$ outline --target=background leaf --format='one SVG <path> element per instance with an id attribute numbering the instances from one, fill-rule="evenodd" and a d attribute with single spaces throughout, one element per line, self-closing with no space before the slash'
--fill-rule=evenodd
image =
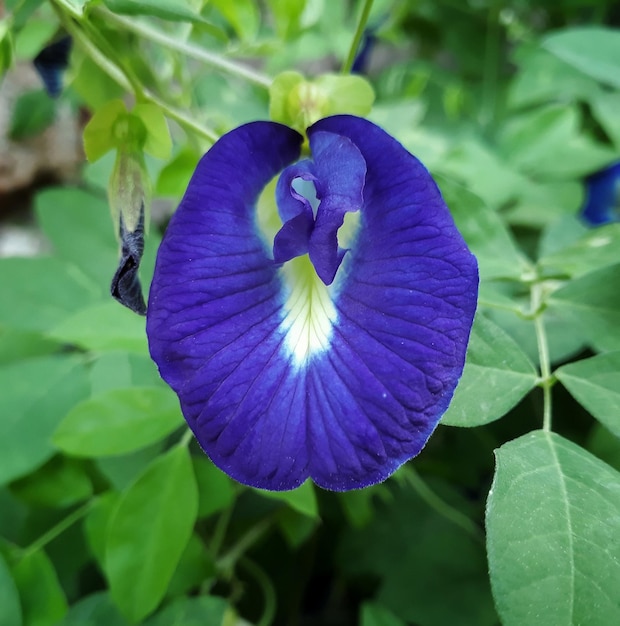
<path id="1" fill-rule="evenodd" d="M 620 474 L 576 445 L 553 433 L 537 431 L 505 444 L 496 453 L 497 469 L 487 506 L 487 545 L 492 586 L 499 613 L 505 626 L 522 626 L 546 624 L 584 624 L 606 626 L 620 621 L 618 590 L 620 586 L 620 544 L 617 540 L 620 530 Z"/>
<path id="2" fill-rule="evenodd" d="M 0 552 L 0 626 L 23 626 L 22 613 L 18 591 L 12 577 L 11 572 L 2 554 Z"/>

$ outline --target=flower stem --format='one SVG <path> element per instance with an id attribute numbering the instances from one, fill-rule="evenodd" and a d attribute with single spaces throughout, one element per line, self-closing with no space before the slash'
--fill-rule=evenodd
<path id="1" fill-rule="evenodd" d="M 135 19 L 128 19 L 117 15 L 104 8 L 100 7 L 93 11 L 109 22 L 170 49 L 175 50 L 231 75 L 244 79 L 254 84 L 267 89 L 271 86 L 271 78 L 240 63 L 225 58 L 218 54 L 207 51 L 190 43 L 176 39 L 163 32 Z"/>
<path id="2" fill-rule="evenodd" d="M 373 4 L 373 0 L 365 0 L 363 8 L 359 19 L 354 37 L 351 44 L 347 58 L 342 68 L 341 73 L 344 74 L 349 74 L 353 65 L 368 19 Z"/>
<path id="3" fill-rule="evenodd" d="M 273 623 L 275 616 L 277 603 L 275 590 L 272 582 L 269 577 L 259 565 L 246 557 L 241 557 L 239 563 L 257 582 L 261 588 L 263 593 L 264 603 L 263 613 L 260 620 L 257 622 L 257 626 L 269 626 Z"/>
<path id="4" fill-rule="evenodd" d="M 87 514 L 95 503 L 97 498 L 93 498 L 80 507 L 76 509 L 24 549 L 21 556 L 24 558 L 40 550 Z"/>
<path id="5" fill-rule="evenodd" d="M 547 337 L 543 317 L 543 312 L 541 308 L 542 300 L 542 284 L 536 283 L 531 286 L 531 306 L 534 317 L 534 323 L 538 348 L 541 378 L 539 384 L 543 391 L 543 431 L 550 431 L 552 423 L 552 401 L 551 388 L 554 382 L 551 372 L 550 358 Z"/>
<path id="6" fill-rule="evenodd" d="M 268 518 L 262 520 L 254 526 L 249 529 L 247 533 L 240 538 L 217 562 L 218 569 L 225 571 L 231 569 L 234 565 L 248 549 L 262 537 L 272 524 L 272 520 Z"/>
<path id="7" fill-rule="evenodd" d="M 462 529 L 475 540 L 479 542 L 483 542 L 481 531 L 475 523 L 466 515 L 442 499 L 433 491 L 428 486 L 420 476 L 416 470 L 407 465 L 405 475 L 411 485 L 426 504 L 436 511 L 440 515 Z"/>

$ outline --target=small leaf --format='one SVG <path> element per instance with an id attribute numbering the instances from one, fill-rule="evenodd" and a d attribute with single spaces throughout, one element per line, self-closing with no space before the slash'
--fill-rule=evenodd
<path id="1" fill-rule="evenodd" d="M 25 626 L 57 626 L 58 622 L 63 618 L 67 610 L 67 602 L 55 570 L 51 562 L 43 550 L 39 550 L 20 559 L 13 568 L 13 576 L 20 595 L 23 614 L 23 622 Z"/>
<path id="2" fill-rule="evenodd" d="M 254 489 L 254 491 L 265 497 L 285 502 L 293 509 L 304 515 L 311 517 L 318 517 L 318 507 L 313 483 L 309 481 L 305 481 L 300 487 L 290 491 L 268 491 L 260 489 Z"/>
<path id="3" fill-rule="evenodd" d="M 532 363 L 516 342 L 497 325 L 478 313 L 475 319 L 469 344 L 464 372 L 455 392 L 453 400 L 441 421 L 443 425 L 472 427 L 488 423 L 502 417 L 522 399 L 536 385 L 537 373 Z"/>
<path id="4" fill-rule="evenodd" d="M 131 626 L 120 613 L 107 592 L 98 592 L 82 598 L 70 607 L 68 612 L 58 626 Z"/>
<path id="5" fill-rule="evenodd" d="M 620 335 L 617 330 L 620 326 L 620 265 L 612 265 L 586 274 L 577 279 L 571 281 L 553 293 L 549 300 L 549 306 L 555 308 L 561 313 L 582 327 L 584 336 L 590 341 L 595 348 L 601 351 L 620 350 Z"/>
<path id="6" fill-rule="evenodd" d="M 18 99 L 14 106 L 9 133 L 9 138 L 13 141 L 19 141 L 38 134 L 42 132 L 51 125 L 55 117 L 55 103 L 50 98 L 44 90 L 37 90 L 24 93 Z"/>
<path id="7" fill-rule="evenodd" d="M 609 28 L 590 26 L 567 29 L 548 35 L 541 45 L 562 60 L 595 79 L 620 89 L 620 30 Z"/>
<path id="8" fill-rule="evenodd" d="M 487 545 L 492 586 L 497 608 L 504 626 L 538 626 L 548 624 L 605 626 L 620 623 L 620 604 L 617 598 L 620 581 L 620 475 L 604 463 L 574 444 L 553 433 L 537 431 L 505 444 L 496 452 L 497 468 L 487 505 Z"/>
<path id="9" fill-rule="evenodd" d="M 53 444 L 66 453 L 78 456 L 94 457 L 124 454 L 142 448 L 163 438 L 180 426 L 183 422 L 177 399 L 172 391 L 165 388 L 132 387 L 125 389 L 115 389 L 90 398 L 75 406 L 60 423 L 52 438 Z"/>
<path id="10" fill-rule="evenodd" d="M 0 368 L 0 393 L 3 408 L 0 423 L 0 485 L 31 472 L 53 456 L 55 450 L 50 441 L 50 437 L 65 414 L 88 394 L 88 380 L 82 360 L 75 357 L 55 356 L 25 360 Z"/>
<path id="11" fill-rule="evenodd" d="M 190 538 L 198 509 L 198 496 L 189 453 L 185 447 L 177 446 L 149 466 L 122 496 L 115 514 L 109 522 L 106 546 L 105 567 L 112 597 L 123 614 L 131 621 L 139 621 L 154 611 L 163 597 L 177 565 Z"/>
<path id="12" fill-rule="evenodd" d="M 117 146 L 118 142 L 114 129 L 116 122 L 123 116 L 127 115 L 127 110 L 123 101 L 119 99 L 114 99 L 97 109 L 97 110 L 84 129 L 83 136 L 85 154 L 88 160 L 92 163 Z"/>
<path id="13" fill-rule="evenodd" d="M 562 366 L 555 373 L 557 377 L 577 401 L 581 404 L 597 419 L 613 433 L 620 438 L 620 352 L 609 352 Z"/>

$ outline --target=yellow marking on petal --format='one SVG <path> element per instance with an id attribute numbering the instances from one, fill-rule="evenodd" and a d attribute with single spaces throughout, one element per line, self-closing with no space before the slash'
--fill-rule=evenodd
<path id="1" fill-rule="evenodd" d="M 307 255 L 304 255 L 285 263 L 282 269 L 288 294 L 284 308 L 285 314 L 280 327 L 286 334 L 285 345 L 295 364 L 300 366 L 308 362 L 311 356 L 329 348 L 333 326 L 337 318 L 337 312 L 330 295 L 330 289 L 321 281 Z"/>

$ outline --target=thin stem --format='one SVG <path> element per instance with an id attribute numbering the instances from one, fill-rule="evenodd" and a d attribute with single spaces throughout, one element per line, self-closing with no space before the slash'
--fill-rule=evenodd
<path id="1" fill-rule="evenodd" d="M 189 445 L 189 443 L 193 440 L 194 436 L 192 430 L 188 427 L 185 433 L 184 433 L 182 437 L 179 441 L 179 446 L 181 447 L 185 447 Z"/>
<path id="2" fill-rule="evenodd" d="M 232 514 L 234 503 L 224 509 L 217 520 L 209 546 L 209 550 L 213 558 L 216 559 L 221 549 Z"/>
<path id="3" fill-rule="evenodd" d="M 369 16 L 373 4 L 373 0 L 365 0 L 363 8 L 359 19 L 354 37 L 351 44 L 347 58 L 342 68 L 341 73 L 344 74 L 349 74 L 353 65 Z"/>
<path id="4" fill-rule="evenodd" d="M 263 593 L 264 603 L 263 613 L 256 626 L 270 626 L 274 620 L 276 611 L 277 601 L 275 590 L 272 581 L 262 568 L 256 563 L 246 557 L 242 557 L 239 561 L 240 565 L 255 579 L 261 588 Z"/>
<path id="5" fill-rule="evenodd" d="M 113 23 L 122 28 L 162 45 L 167 48 L 180 52 L 189 57 L 196 59 L 224 72 L 244 79 L 252 83 L 267 89 L 271 86 L 272 80 L 267 76 L 240 63 L 225 58 L 215 53 L 209 52 L 192 44 L 174 38 L 138 20 L 121 17 L 103 8 L 98 8 L 93 11 L 107 21 Z"/>
<path id="6" fill-rule="evenodd" d="M 259 540 L 272 525 L 271 519 L 264 519 L 248 530 L 248 532 L 239 539 L 217 562 L 218 568 L 225 571 L 232 568 L 242 555 L 255 543 Z"/>
<path id="7" fill-rule="evenodd" d="M 548 341 L 541 308 L 542 292 L 541 294 L 542 286 L 539 282 L 531 286 L 531 295 L 532 311 L 534 315 L 534 323 L 538 348 L 541 378 L 539 384 L 542 388 L 543 392 L 543 430 L 550 431 L 552 423 L 552 403 L 551 388 L 554 382 L 551 372 L 550 357 L 549 352 Z"/>
<path id="8" fill-rule="evenodd" d="M 24 558 L 44 548 L 49 543 L 86 515 L 90 510 L 96 501 L 96 498 L 93 498 L 80 507 L 76 509 L 24 549 L 21 556 Z"/>
<path id="9" fill-rule="evenodd" d="M 460 527 L 478 542 L 482 542 L 483 538 L 480 530 L 474 522 L 470 518 L 438 496 L 434 491 L 432 491 L 413 467 L 407 466 L 405 475 L 411 485 L 425 502 L 440 515 L 454 524 Z"/>

